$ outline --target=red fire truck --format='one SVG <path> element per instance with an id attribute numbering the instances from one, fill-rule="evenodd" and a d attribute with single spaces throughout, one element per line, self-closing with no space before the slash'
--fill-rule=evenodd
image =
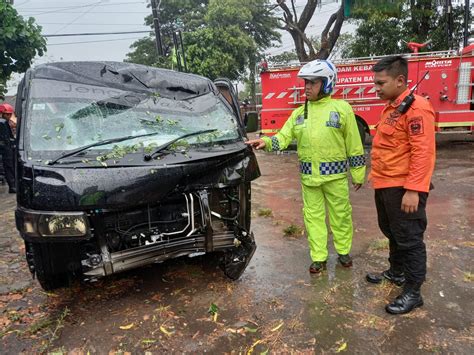
<path id="1" fill-rule="evenodd" d="M 417 87 L 415 93 L 430 99 L 436 113 L 435 123 L 437 132 L 441 133 L 464 132 L 473 134 L 474 126 L 474 97 L 473 93 L 474 79 L 474 44 L 470 44 L 460 53 L 453 51 L 431 52 L 406 54 L 409 64 L 409 87 L 412 87 L 428 72 L 425 78 Z M 337 84 L 332 97 L 346 100 L 351 104 L 355 113 L 362 139 L 365 141 L 367 133 L 373 134 L 375 125 L 378 121 L 385 103 L 377 97 L 373 82 L 374 74 L 371 70 L 373 65 L 380 57 L 358 58 L 335 61 L 338 72 Z M 304 81 L 296 77 L 301 65 L 274 67 L 270 66 L 260 74 L 262 90 L 262 105 L 260 114 L 261 124 L 261 132 L 266 135 L 273 135 L 281 128 L 293 110 L 305 102 Z"/>

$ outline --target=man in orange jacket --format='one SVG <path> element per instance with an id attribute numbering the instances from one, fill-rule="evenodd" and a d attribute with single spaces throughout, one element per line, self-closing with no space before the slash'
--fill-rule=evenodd
<path id="1" fill-rule="evenodd" d="M 407 86 L 408 66 L 406 59 L 400 56 L 391 56 L 382 59 L 373 66 L 376 93 L 381 99 L 388 100 L 376 129 L 371 152 L 372 163 L 369 177 L 375 190 L 375 200 L 379 226 L 384 235 L 389 239 L 389 256 L 390 268 L 380 274 L 366 274 L 367 282 L 380 283 L 384 278 L 398 285 L 404 285 L 403 292 L 392 302 L 386 306 L 386 312 L 393 314 L 403 314 L 423 305 L 420 288 L 425 279 L 426 271 L 426 248 L 422 238 L 427 225 L 427 221 L 425 208 L 435 162 L 434 110 L 428 100 L 418 95 L 411 96 Z"/>

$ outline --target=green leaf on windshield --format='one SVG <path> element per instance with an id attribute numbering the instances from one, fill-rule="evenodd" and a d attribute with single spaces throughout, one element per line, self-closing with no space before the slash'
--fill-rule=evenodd
<path id="1" fill-rule="evenodd" d="M 151 153 L 157 146 L 157 144 L 155 143 L 152 143 L 148 144 L 148 145 L 144 147 L 144 152 L 147 153 Z"/>
<path id="2" fill-rule="evenodd" d="M 44 139 L 49 140 L 52 138 L 46 134 L 41 137 Z"/>
<path id="3" fill-rule="evenodd" d="M 169 119 L 167 121 L 168 125 L 173 126 L 178 124 L 178 121 Z"/>
<path id="4" fill-rule="evenodd" d="M 56 132 L 60 133 L 59 132 L 64 128 L 64 123 L 59 123 L 61 124 L 56 124 L 55 127 Z"/>
<path id="5" fill-rule="evenodd" d="M 163 121 L 163 120 L 160 115 L 158 115 L 155 117 L 155 121 L 158 123 L 162 123 Z"/>

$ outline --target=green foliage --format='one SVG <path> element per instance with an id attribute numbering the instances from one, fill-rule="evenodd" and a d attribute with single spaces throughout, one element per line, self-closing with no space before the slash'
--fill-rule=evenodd
<path id="1" fill-rule="evenodd" d="M 439 0 L 406 0 L 400 2 L 404 4 L 397 12 L 385 11 L 381 8 L 367 3 L 365 9 L 354 9 L 352 19 L 358 26 L 354 37 L 350 45 L 350 50 L 342 56 L 347 57 L 354 57 L 403 53 L 409 52 L 406 42 L 414 42 L 423 43 L 431 40 L 430 44 L 421 51 L 428 51 L 447 50 L 451 46 L 457 48 L 462 41 L 463 31 L 463 7 L 453 7 L 453 37 L 449 45 L 446 34 L 447 22 L 445 13 L 438 7 Z"/>
<path id="2" fill-rule="evenodd" d="M 353 41 L 347 54 L 348 57 L 362 57 L 374 55 L 393 54 L 402 53 L 400 40 L 402 39 L 402 24 L 400 18 L 388 18 L 378 11 L 374 11 L 371 16 L 359 24 Z"/>
<path id="3" fill-rule="evenodd" d="M 299 226 L 294 224 L 291 224 L 283 230 L 285 236 L 290 237 L 299 237 L 303 235 L 304 234 L 304 230 L 303 228 Z"/>
<path id="4" fill-rule="evenodd" d="M 6 83 L 12 73 L 21 73 L 26 71 L 30 66 L 32 61 L 36 55 L 42 56 L 46 50 L 46 41 L 41 35 L 41 27 L 35 24 L 35 21 L 32 17 L 27 20 L 23 19 L 12 6 L 4 1 L 0 2 L 0 92 L 0 96 L 6 92 Z"/>
<path id="5" fill-rule="evenodd" d="M 406 1 L 400 0 L 383 1 L 377 0 L 348 0 L 351 4 L 351 17 L 362 18 L 366 17 L 371 13 L 366 9 L 372 9 L 382 13 L 386 16 L 395 17 L 399 16 L 403 8 L 403 6 Z"/>
<path id="6" fill-rule="evenodd" d="M 374 250 L 387 250 L 389 247 L 389 240 L 387 239 L 376 239 L 371 242 L 369 246 L 369 249 Z"/>
<path id="7" fill-rule="evenodd" d="M 271 209 L 267 208 L 261 208 L 258 212 L 258 216 L 265 217 L 272 217 L 273 215 L 273 213 Z"/>
<path id="8" fill-rule="evenodd" d="M 298 57 L 295 50 L 291 50 L 293 51 L 287 51 L 271 56 L 268 57 L 268 63 L 271 64 L 275 64 L 288 63 L 292 61 L 298 61 Z"/>
<path id="9" fill-rule="evenodd" d="M 277 29 L 277 18 L 272 15 L 269 6 L 270 0 L 162 0 L 159 12 L 165 55 L 162 59 L 157 57 L 153 36 L 139 40 L 130 47 L 134 50 L 127 55 L 127 61 L 143 64 L 170 68 L 173 47 L 171 40 L 172 32 L 180 28 L 183 33 L 183 39 L 188 68 L 190 72 L 206 76 L 212 79 L 223 76 L 232 79 L 241 78 L 247 67 L 252 69 L 260 57 L 258 53 L 269 47 L 273 42 L 281 39 Z M 146 24 L 152 25 L 151 15 L 145 19 Z"/>
<path id="10" fill-rule="evenodd" d="M 256 49 L 253 42 L 250 37 L 244 35 L 238 26 L 229 26 L 224 30 L 217 28 L 204 28 L 189 34 L 187 37 L 190 43 L 187 47 L 188 68 L 193 72 L 214 79 L 223 75 L 231 80 L 238 79 L 240 75 L 245 69 L 250 52 L 257 50 Z"/>

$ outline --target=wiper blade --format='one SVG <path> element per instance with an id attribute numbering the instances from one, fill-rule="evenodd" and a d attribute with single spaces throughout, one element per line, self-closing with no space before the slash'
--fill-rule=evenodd
<path id="1" fill-rule="evenodd" d="M 202 130 L 188 133 L 174 139 L 156 148 L 153 152 L 153 153 L 145 155 L 144 160 L 148 161 L 152 159 L 155 155 L 166 149 L 171 145 L 176 142 L 182 139 L 193 136 L 207 133 L 211 133 L 217 131 L 217 129 L 208 129 L 206 130 Z"/>
<path id="2" fill-rule="evenodd" d="M 48 162 L 48 165 L 53 165 L 63 158 L 70 157 L 90 148 L 99 146 L 106 145 L 132 139 L 141 137 L 145 137 L 159 134 L 162 132 L 155 132 L 153 133 L 144 134 L 138 135 L 132 135 L 104 140 L 99 141 L 85 146 L 80 147 L 59 156 L 52 160 Z"/>

